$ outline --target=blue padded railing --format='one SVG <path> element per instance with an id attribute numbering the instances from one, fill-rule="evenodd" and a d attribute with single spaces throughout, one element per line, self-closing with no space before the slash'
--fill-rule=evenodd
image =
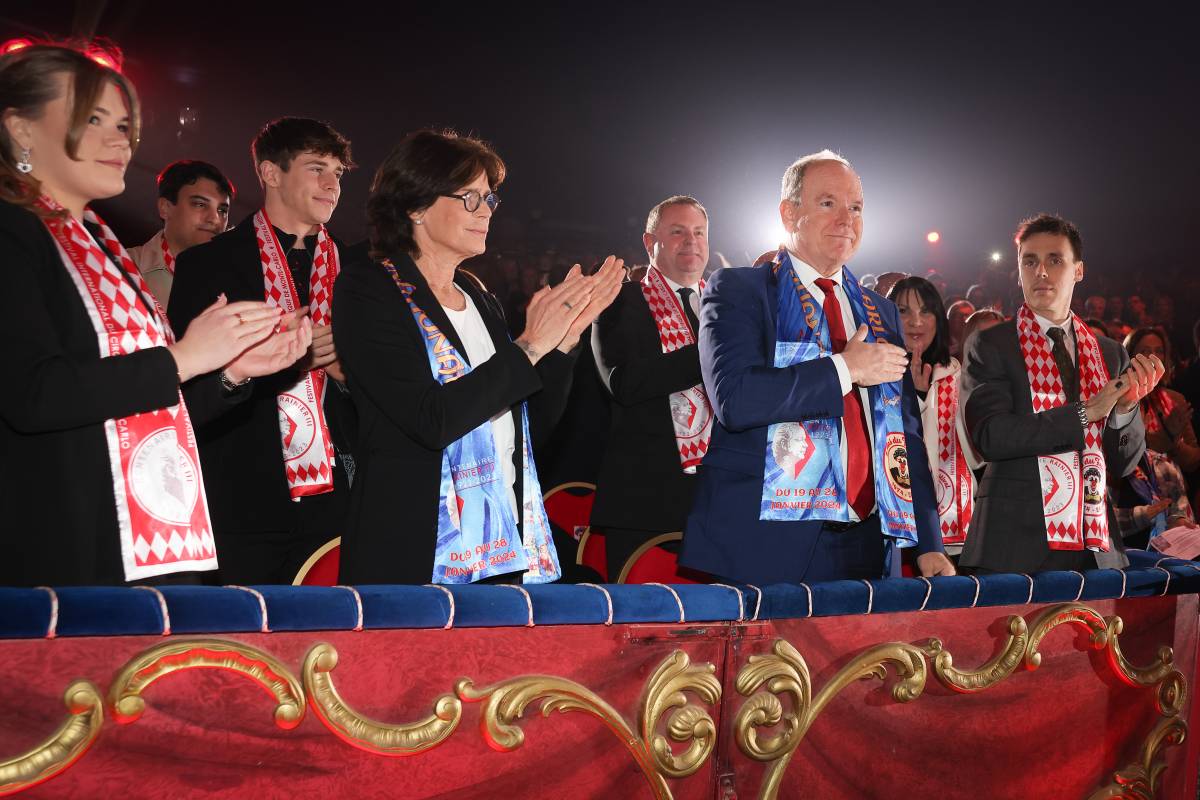
<path id="1" fill-rule="evenodd" d="M 232 633 L 236 632 L 392 629 L 584 624 L 679 623 L 778 619 L 1094 600 L 1200 592 L 1200 564 L 1143 551 L 1130 551 L 1131 567 L 1123 570 L 953 577 L 770 585 L 765 587 L 710 585 L 547 585 L 522 587 L 483 585 L 436 587 L 377 585 L 353 587 L 261 586 L 246 588 L 163 585 L 154 591 L 120 587 L 0 588 L 0 638 L 135 635 Z"/>

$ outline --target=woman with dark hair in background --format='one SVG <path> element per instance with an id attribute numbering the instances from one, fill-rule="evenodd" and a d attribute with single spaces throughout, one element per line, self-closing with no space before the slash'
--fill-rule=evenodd
<path id="1" fill-rule="evenodd" d="M 367 205 L 372 258 L 345 266 L 334 293 L 335 341 L 360 418 L 359 460 L 347 527 L 342 539 L 340 579 L 343 583 L 467 583 L 483 580 L 547 582 L 562 574 L 541 499 L 529 437 L 547 435 L 566 404 L 579 336 L 617 295 L 624 274 L 622 262 L 610 256 L 594 276 L 584 276 L 577 264 L 557 287 L 539 289 L 528 304 L 523 332 L 513 341 L 507 333 L 501 304 L 475 277 L 457 267 L 464 259 L 483 253 L 506 167 L 498 155 L 478 139 L 421 130 L 402 139 L 376 171 Z"/>
<path id="2" fill-rule="evenodd" d="M 177 342 L 139 272 L 112 231 L 87 207 L 91 201 L 120 195 L 140 124 L 136 92 L 125 76 L 69 47 L 35 44 L 0 57 L 0 249 L 9 308 L 6 386 L 0 396 L 0 519 L 4 519 L 0 585 L 95 584 L 171 580 L 163 576 L 216 568 L 217 561 L 190 417 L 201 418 L 222 401 L 216 381 L 196 380 L 181 395 L 181 387 L 196 376 L 221 368 L 241 378 L 298 358 L 307 346 L 308 326 L 286 320 L 264 303 L 213 303 Z M 290 331 L 273 334 L 286 321 Z"/>
<path id="3" fill-rule="evenodd" d="M 936 491 L 944 545 L 948 556 L 956 557 L 961 551 L 967 535 L 972 512 L 975 483 L 971 463 L 973 453 L 962 425 L 958 402 L 959 361 L 950 354 L 950 335 L 948 318 L 942 299 L 935 286 L 924 278 L 914 276 L 901 279 L 892 288 L 888 296 L 897 306 L 905 345 L 911 357 L 910 371 L 919 399 L 925 443 Z"/>
<path id="4" fill-rule="evenodd" d="M 1146 448 L 1169 455 L 1186 475 L 1193 472 L 1200 466 L 1200 449 L 1192 422 L 1192 408 L 1180 392 L 1165 387 L 1173 377 L 1174 366 L 1169 339 L 1160 328 L 1144 327 L 1133 331 L 1124 339 L 1124 346 L 1131 357 L 1140 354 L 1159 356 L 1167 371 L 1164 380 L 1140 402 L 1146 431 Z"/>

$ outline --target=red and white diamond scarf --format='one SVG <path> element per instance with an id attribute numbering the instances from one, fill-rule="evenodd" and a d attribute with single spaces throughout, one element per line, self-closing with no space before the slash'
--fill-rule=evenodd
<path id="1" fill-rule="evenodd" d="M 682 467 L 685 473 L 694 474 L 708 449 L 714 414 L 702 383 L 688 389 L 670 394 L 669 405 Z M 665 279 L 656 267 L 649 266 L 641 282 L 642 291 L 658 330 L 663 353 L 669 353 L 696 342 L 677 294 L 671 290 Z M 699 288 L 705 287 L 702 280 Z"/>
<path id="2" fill-rule="evenodd" d="M 1082 460 L 1080 452 L 1067 452 L 1038 458 L 1048 545 L 1051 550 L 1110 550 L 1106 510 L 1106 468 L 1102 442 L 1105 420 L 1086 425 Z M 1036 414 L 1067 403 L 1060 374 L 1045 336 L 1028 306 L 1023 304 L 1017 315 L 1017 329 L 1030 387 L 1033 410 Z M 1096 337 L 1077 315 L 1072 314 L 1071 321 L 1077 346 L 1081 401 L 1085 401 L 1099 392 L 1110 378 Z"/>
<path id="3" fill-rule="evenodd" d="M 303 373 L 299 380 L 276 395 L 285 470 L 291 498 L 297 501 L 302 497 L 333 491 L 334 448 L 322 406 L 329 378 L 324 369 L 314 369 Z M 299 305 L 299 297 L 284 255 L 265 211 L 260 209 L 253 218 L 264 278 L 266 302 L 291 314 Z M 309 314 L 313 325 L 329 325 L 331 320 L 331 303 L 333 286 L 339 270 L 338 250 L 322 224 L 318 230 L 316 250 L 311 268 Z"/>
<path id="4" fill-rule="evenodd" d="M 161 236 L 161 248 L 165 267 L 170 274 L 174 276 L 175 268 L 175 257 L 170 253 L 164 229 Z"/>
<path id="5" fill-rule="evenodd" d="M 125 581 L 132 581 L 175 572 L 217 569 L 217 561 L 195 437 L 181 392 L 176 405 L 103 422 L 110 461 Z M 175 342 L 171 329 L 129 255 L 106 224 L 89 209 L 83 219 L 98 226 L 103 249 L 79 220 L 72 217 L 46 216 L 42 218 L 57 246 L 61 258 L 83 302 L 98 339 L 101 358 L 117 357 Z M 43 196 L 36 203 L 43 212 L 62 212 L 61 206 Z M 125 274 L 110 260 L 104 248 L 121 262 Z"/>
<path id="6" fill-rule="evenodd" d="M 958 373 L 950 373 L 934 383 L 933 390 L 936 407 L 938 454 L 936 466 L 938 510 L 941 531 L 944 545 L 961 545 L 965 542 L 973 510 L 973 477 L 959 439 L 956 423 L 958 411 Z"/>

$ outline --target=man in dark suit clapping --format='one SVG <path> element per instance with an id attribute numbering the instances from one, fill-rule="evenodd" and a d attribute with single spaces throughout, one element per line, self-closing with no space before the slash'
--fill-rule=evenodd
<path id="1" fill-rule="evenodd" d="M 643 241 L 651 263 L 641 281 L 626 283 L 617 299 L 593 325 L 592 346 L 600 376 L 613 399 L 612 418 L 591 519 L 592 526 L 606 535 L 608 579 L 616 583 L 623 565 L 639 546 L 662 534 L 682 530 L 692 502 L 696 470 L 708 446 L 713 414 L 702 384 L 696 338 L 698 302 L 709 253 L 707 212 L 697 199 L 675 195 L 657 204 L 649 213 Z"/>
<path id="2" fill-rule="evenodd" d="M 962 394 L 967 430 L 980 456 L 988 462 L 978 488 L 975 513 L 959 564 L 977 571 L 1025 572 L 1127 566 L 1103 492 L 1108 477 L 1129 475 L 1144 452 L 1144 429 L 1137 402 L 1152 390 L 1165 373 L 1159 358 L 1140 355 L 1131 360 L 1119 343 L 1094 334 L 1070 308 L 1075 285 L 1083 279 L 1082 238 L 1074 225 L 1061 217 L 1045 214 L 1023 221 L 1016 234 L 1020 286 L 1025 300 L 1015 317 L 969 339 L 962 379 Z"/>

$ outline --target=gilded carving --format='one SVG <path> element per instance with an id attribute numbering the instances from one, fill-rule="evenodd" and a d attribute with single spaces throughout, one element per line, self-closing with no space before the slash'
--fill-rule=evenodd
<path id="1" fill-rule="evenodd" d="M 924 653 L 917 647 L 902 643 L 886 643 L 872 648 L 856 657 L 834 675 L 809 703 L 811 683 L 807 666 L 802 656 L 785 640 L 777 640 L 771 656 L 753 656 L 737 677 L 736 686 L 739 693 L 750 698 L 739 711 L 734 720 L 735 739 L 746 756 L 769 763 L 760 792 L 761 798 L 776 798 L 793 753 L 815 719 L 835 696 L 852 683 L 869 678 L 886 679 L 886 666 L 891 664 L 900 678 L 892 687 L 892 697 L 899 703 L 909 702 L 920 696 L 926 684 L 927 668 Z M 757 728 L 780 724 L 784 727 L 782 733 L 759 740 Z M 793 710 L 785 713 L 778 697 L 781 693 L 791 698 Z M 766 690 L 755 692 L 765 684 Z"/>
<path id="2" fill-rule="evenodd" d="M 72 683 L 64 692 L 64 702 L 70 715 L 51 736 L 25 753 L 0 763 L 0 796 L 16 793 L 48 780 L 68 768 L 80 758 L 97 738 L 103 722 L 103 698 L 98 688 L 89 681 L 83 680 Z"/>
<path id="3" fill-rule="evenodd" d="M 734 733 L 739 749 L 749 757 L 769 764 L 758 796 L 765 800 L 777 797 L 789 762 L 808 729 L 830 699 L 855 680 L 872 677 L 884 679 L 886 664 L 894 664 L 900 678 L 891 691 L 897 702 L 908 702 L 920 696 L 926 681 L 926 657 L 939 681 L 954 692 L 973 693 L 987 689 L 1011 676 L 1022 662 L 1030 671 L 1041 666 L 1040 644 L 1050 631 L 1064 624 L 1086 628 L 1092 649 L 1106 649 L 1111 670 L 1131 686 L 1155 689 L 1155 705 L 1163 718 L 1142 747 L 1141 761 L 1114 773 L 1113 781 L 1091 797 L 1096 798 L 1122 797 L 1132 800 L 1149 800 L 1154 794 L 1166 762 L 1160 759 L 1162 749 L 1183 742 L 1188 726 L 1178 716 L 1187 699 L 1186 677 L 1175 668 L 1172 648 L 1161 646 L 1153 663 L 1139 667 L 1128 662 L 1119 645 L 1124 622 L 1117 616 L 1104 617 L 1082 603 L 1062 603 L 1043 610 L 1029 625 L 1020 615 L 1008 618 L 1008 637 L 998 653 L 975 671 L 954 668 L 952 654 L 934 637 L 921 649 L 902 643 L 883 644 L 867 650 L 847 664 L 812 698 L 811 678 L 803 657 L 786 640 L 776 640 L 772 654 L 751 656 L 737 677 L 736 689 L 747 698 L 734 719 Z M 761 730 L 781 727 L 777 733 L 760 737 Z"/>
<path id="4" fill-rule="evenodd" d="M 109 702 L 115 719 L 120 723 L 131 723 L 140 718 L 146 708 L 142 693 L 156 681 L 181 670 L 196 668 L 220 669 L 242 674 L 265 688 L 276 699 L 275 722 L 278 727 L 289 730 L 298 726 L 304 717 L 306 704 L 302 687 L 291 671 L 273 656 L 259 649 L 234 641 L 218 639 L 193 639 L 168 642 L 149 649 L 134 657 L 120 670 L 109 691 Z"/>
<path id="5" fill-rule="evenodd" d="M 940 639 L 932 638 L 924 649 L 931 658 L 934 672 L 941 683 L 951 690 L 962 693 L 972 693 L 981 691 L 1010 676 L 1016 669 L 1025 655 L 1029 637 L 1026 622 L 1021 616 L 1013 615 L 1008 620 L 1008 638 L 999 653 L 976 670 L 962 670 L 954 667 L 952 654 L 945 649 Z"/>
<path id="6" fill-rule="evenodd" d="M 644 689 L 639 718 L 641 733 L 640 737 L 612 706 L 586 687 L 565 678 L 541 675 L 520 676 L 480 689 L 468 678 L 460 678 L 455 685 L 456 692 L 463 701 L 484 703 L 480 716 L 480 730 L 486 742 L 497 751 L 512 751 L 524 743 L 525 733 L 516 722 L 532 702 L 540 700 L 543 717 L 553 712 L 581 712 L 597 718 L 613 732 L 631 754 L 658 799 L 672 796 L 666 777 L 678 778 L 694 774 L 711 752 L 715 741 L 715 727 L 709 713 L 686 701 L 685 692 L 692 692 L 711 705 L 720 699 L 720 686 L 711 663 L 692 667 L 686 653 L 676 650 L 657 668 Z M 653 732 L 662 715 L 672 708 L 676 709 L 668 719 L 668 733 L 675 742 L 691 742 L 683 753 L 675 754 L 664 737 Z"/>
<path id="7" fill-rule="evenodd" d="M 1090 795 L 1089 800 L 1102 800 L 1106 798 L 1121 798 L 1125 800 L 1152 800 L 1157 795 L 1158 785 L 1166 763 L 1159 759 L 1160 751 L 1167 746 L 1180 744 L 1186 739 L 1187 727 L 1183 720 L 1174 717 L 1161 720 L 1142 746 L 1139 761 L 1115 772 L 1111 782 Z"/>
<path id="8" fill-rule="evenodd" d="M 360 714 L 344 702 L 333 683 L 331 674 L 338 662 L 337 650 L 328 643 L 318 643 L 308 651 L 302 669 L 303 684 L 313 712 L 330 731 L 350 745 L 377 755 L 396 757 L 415 755 L 439 745 L 456 730 L 462 716 L 462 703 L 455 695 L 445 694 L 435 700 L 432 715 L 409 724 L 389 724 L 376 721 Z"/>

